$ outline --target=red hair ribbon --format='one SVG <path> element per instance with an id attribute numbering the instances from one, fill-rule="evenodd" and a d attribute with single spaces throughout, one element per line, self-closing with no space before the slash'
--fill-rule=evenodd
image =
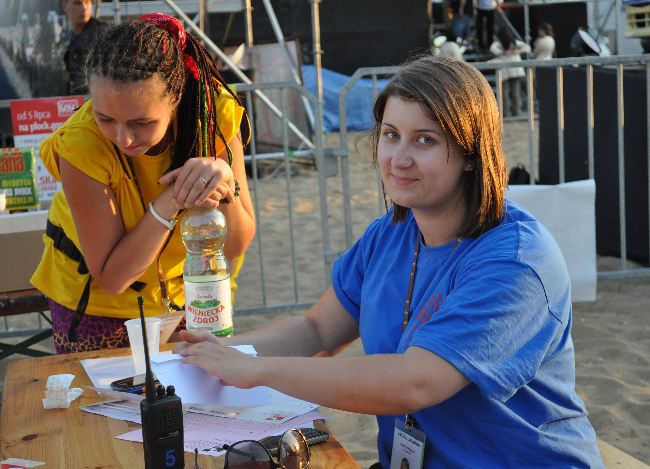
<path id="1" fill-rule="evenodd" d="M 187 71 L 191 73 L 194 78 L 197 82 L 200 78 L 200 77 L 197 64 L 195 60 L 190 56 L 184 53 L 183 58 L 185 67 Z"/>
<path id="2" fill-rule="evenodd" d="M 199 74 L 198 67 L 195 60 L 190 56 L 184 53 L 187 41 L 186 32 L 181 21 L 171 16 L 161 13 L 153 13 L 140 16 L 139 20 L 145 22 L 155 25 L 164 29 L 169 33 L 178 46 L 183 55 L 183 59 L 186 70 L 197 80 L 199 80 Z"/>

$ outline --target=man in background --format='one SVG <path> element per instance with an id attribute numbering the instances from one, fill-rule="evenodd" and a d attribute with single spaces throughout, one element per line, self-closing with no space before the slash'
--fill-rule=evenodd
<path id="1" fill-rule="evenodd" d="M 87 94 L 88 90 L 85 83 L 84 68 L 85 60 L 95 41 L 108 28 L 107 24 L 92 17 L 93 0 L 62 0 L 62 7 L 68 19 L 69 25 L 72 32 L 70 42 L 64 55 L 64 60 L 68 76 L 67 91 L 68 95 L 77 94 Z"/>
<path id="2" fill-rule="evenodd" d="M 476 12 L 477 14 L 475 27 L 479 50 L 484 53 L 487 52 L 494 38 L 494 33 L 495 15 L 498 8 L 499 10 L 503 0 L 476 0 Z"/>
<path id="3" fill-rule="evenodd" d="M 451 27 L 455 36 L 463 40 L 467 39 L 470 34 L 474 12 L 472 0 L 451 0 L 450 5 L 452 10 L 453 16 Z"/>

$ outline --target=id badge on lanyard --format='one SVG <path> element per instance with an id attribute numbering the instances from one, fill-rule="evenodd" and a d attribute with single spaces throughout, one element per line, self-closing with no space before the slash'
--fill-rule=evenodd
<path id="1" fill-rule="evenodd" d="M 396 419 L 391 457 L 390 469 L 421 469 L 423 466 L 426 434 L 414 427 L 415 421 L 411 415 L 406 415 L 405 422 L 400 419 Z M 402 334 L 406 329 L 410 315 L 410 306 L 413 290 L 420 245 L 420 239 L 421 235 L 418 229 L 418 234 L 409 279 L 409 283 L 404 308 L 402 330 Z"/>
<path id="2" fill-rule="evenodd" d="M 421 469 L 423 466 L 426 434 L 414 427 L 412 417 L 407 415 L 405 423 L 400 419 L 396 419 L 394 432 L 393 445 L 391 455 L 390 469 Z"/>

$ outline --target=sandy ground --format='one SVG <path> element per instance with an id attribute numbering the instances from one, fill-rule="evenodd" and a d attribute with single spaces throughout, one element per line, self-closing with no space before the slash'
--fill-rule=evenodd
<path id="1" fill-rule="evenodd" d="M 573 338 L 575 342 L 577 369 L 577 391 L 586 402 L 592 424 L 601 438 L 646 463 L 650 463 L 650 287 L 647 279 L 641 278 L 599 280 L 597 301 L 574 304 Z M 238 308 L 250 311 L 236 316 L 236 331 L 243 332 L 281 316 L 301 314 L 300 310 L 289 312 L 261 312 L 270 305 L 280 305 L 289 302 L 312 302 L 324 291 L 326 274 L 322 261 L 324 243 L 321 233 L 321 208 L 318 197 L 318 181 L 312 165 L 296 162 L 290 169 L 291 176 L 288 180 L 286 166 L 262 165 L 260 179 L 254 188 L 258 213 L 258 236 L 251 247 L 239 279 Z M 375 178 L 363 143 L 350 138 L 350 185 L 352 201 L 353 238 L 359 236 L 368 222 L 381 213 Z M 373 417 L 326 409 L 322 409 L 330 418 L 328 425 L 363 468 L 368 466 L 377 458 L 375 445 L 376 425 Z M 327 179 L 328 223 L 330 230 L 330 252 L 335 253 L 344 248 L 342 197 L 342 183 L 339 176 Z M 529 168 L 527 121 L 506 122 L 504 140 L 509 167 L 522 161 Z M 599 271 L 616 265 L 617 259 L 599 258 Z M 350 354 L 363 354 L 360 344 L 357 340 L 343 353 Z M 26 318 L 11 318 L 10 328 L 24 325 Z M 338 136 L 329 135 L 328 146 L 338 146 Z M 0 361 L 0 377 L 4 378 L 4 371 L 9 359 Z M 259 271 L 264 268 L 266 281 L 262 289 Z M 287 203 L 286 193 L 292 194 L 291 205 Z M 289 212 L 292 218 L 293 231 L 289 229 Z M 44 343 L 43 348 L 51 350 L 51 343 Z M 290 262 L 295 259 L 295 272 Z M 260 262 L 260 251 L 265 261 Z"/>

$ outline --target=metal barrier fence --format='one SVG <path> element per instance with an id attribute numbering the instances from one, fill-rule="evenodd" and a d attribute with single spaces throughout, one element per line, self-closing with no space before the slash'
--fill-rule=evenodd
<path id="1" fill-rule="evenodd" d="M 616 68 L 616 88 L 610 91 L 616 95 L 617 128 L 617 150 L 618 206 L 619 213 L 618 240 L 620 244 L 620 260 L 618 269 L 610 270 L 599 269 L 598 277 L 614 277 L 644 275 L 650 275 L 650 267 L 630 267 L 628 260 L 628 235 L 624 154 L 624 125 L 625 121 L 624 96 L 624 71 L 626 67 L 641 67 L 645 72 L 645 96 L 638 98 L 645 100 L 646 143 L 647 151 L 645 158 L 648 171 L 647 188 L 650 188 L 650 124 L 648 124 L 648 112 L 650 112 L 650 55 L 625 56 L 568 58 L 548 60 L 525 60 L 517 62 L 491 62 L 471 63 L 493 82 L 500 112 L 503 108 L 503 69 L 522 66 L 526 72 L 527 129 L 530 176 L 530 183 L 535 184 L 539 174 L 536 159 L 534 155 L 539 138 L 536 134 L 536 122 L 535 69 L 542 67 L 555 69 L 557 87 L 556 100 L 559 182 L 565 182 L 565 143 L 566 131 L 564 119 L 565 113 L 564 70 L 569 67 L 584 68 L 586 77 L 584 87 L 587 109 L 584 119 L 587 124 L 588 178 L 594 178 L 595 172 L 594 149 L 594 67 Z M 377 79 L 388 77 L 399 71 L 399 67 L 373 67 L 358 69 L 343 87 L 339 95 L 339 116 L 340 122 L 339 149 L 337 153 L 342 158 L 344 199 L 345 203 L 343 209 L 346 229 L 345 238 L 348 247 L 353 241 L 351 195 L 355 191 L 350 189 L 347 168 L 348 141 L 346 99 L 353 86 L 363 77 L 371 77 L 374 85 L 375 96 L 378 92 Z M 650 190 L 645 194 L 648 199 L 648 211 L 644 215 L 650 220 Z M 646 255 L 650 257 L 650 221 L 648 228 L 648 238 Z M 383 196 L 379 190 L 380 198 L 379 207 L 383 206 Z M 597 226 L 599 216 L 597 212 Z"/>
<path id="2" fill-rule="evenodd" d="M 322 128 L 322 114 L 317 98 L 296 82 L 234 85 L 238 92 L 246 95 L 246 104 L 251 122 L 255 123 L 258 113 L 254 97 L 259 91 L 282 90 L 280 104 L 276 103 L 279 112 L 269 116 L 279 118 L 282 124 L 282 152 L 259 153 L 257 137 L 254 131 L 245 160 L 250 164 L 250 185 L 257 224 L 256 236 L 247 253 L 243 268 L 237 280 L 239 287 L 236 297 L 236 314 L 251 314 L 264 312 L 307 308 L 322 293 L 325 283 L 317 280 L 318 286 L 306 292 L 301 286 L 301 279 L 307 272 L 318 279 L 326 279 L 328 275 L 328 263 L 322 261 L 331 257 L 331 247 L 328 222 L 329 215 L 326 191 L 326 179 L 327 168 L 332 165 L 326 161 L 322 131 L 313 131 L 313 141 L 302 149 L 294 150 L 289 147 L 290 122 L 287 116 L 287 92 L 292 90 L 311 103 L 317 128 Z M 316 171 L 307 170 L 304 178 L 297 178 L 295 173 L 300 171 L 300 165 L 310 165 L 315 163 Z M 308 211 L 301 209 L 300 203 L 308 198 L 310 206 Z M 264 164 L 274 172 L 269 176 L 263 176 Z M 305 225 L 311 226 L 310 237 L 305 237 Z M 278 173 L 284 173 L 283 181 L 278 177 Z M 320 226 L 320 231 L 314 230 L 313 225 Z M 302 184 L 296 185 L 296 179 L 301 179 Z M 313 206 L 316 201 L 319 208 Z"/>
<path id="3" fill-rule="evenodd" d="M 377 78 L 393 75 L 399 67 L 359 68 L 339 94 L 340 134 L 327 136 L 321 131 L 314 131 L 309 144 L 290 145 L 291 124 L 287 116 L 287 93 L 295 93 L 310 102 L 315 113 L 316 128 L 322 129 L 322 115 L 317 98 L 300 85 L 293 82 L 236 85 L 237 91 L 245 95 L 251 121 L 255 122 L 264 101 L 255 99 L 259 92 L 280 91 L 280 103 L 275 102 L 278 111 L 267 114 L 281 121 L 282 151 L 258 152 L 259 143 L 254 134 L 245 160 L 250 167 L 249 178 L 257 222 L 257 233 L 247 253 L 243 267 L 237 279 L 239 286 L 236 296 L 236 315 L 248 315 L 274 311 L 304 309 L 313 304 L 327 287 L 332 263 L 339 254 L 351 245 L 371 220 L 384 212 L 383 198 L 376 174 L 370 164 L 369 147 L 355 153 L 358 143 L 351 142 L 347 128 L 345 102 L 346 96 L 357 81 L 366 76 L 372 77 L 378 93 Z M 502 106 L 501 70 L 507 67 L 518 66 L 526 68 L 526 81 L 528 145 L 532 184 L 538 176 L 534 153 L 537 141 L 534 89 L 534 70 L 541 66 L 554 68 L 559 83 L 563 84 L 563 70 L 567 67 L 583 67 L 587 70 L 584 86 L 587 103 L 589 177 L 595 175 L 594 148 L 594 104 L 593 67 L 615 67 L 617 72 L 616 89 L 617 102 L 618 174 L 619 179 L 618 204 L 621 214 L 619 228 L 620 262 L 619 269 L 599 272 L 599 276 L 650 275 L 650 268 L 628 268 L 626 239 L 627 235 L 624 148 L 623 72 L 626 66 L 641 65 L 645 69 L 647 109 L 650 109 L 650 56 L 622 56 L 560 59 L 542 62 L 531 60 L 513 63 L 475 63 L 476 67 L 485 72 L 494 72 L 494 85 L 498 103 Z M 559 182 L 564 182 L 564 87 L 557 86 Z M 350 170 L 357 171 L 355 181 L 362 186 L 351 187 Z M 5 322 L 3 332 L 15 335 L 13 327 Z M 650 163 L 650 153 L 644 157 Z"/>

